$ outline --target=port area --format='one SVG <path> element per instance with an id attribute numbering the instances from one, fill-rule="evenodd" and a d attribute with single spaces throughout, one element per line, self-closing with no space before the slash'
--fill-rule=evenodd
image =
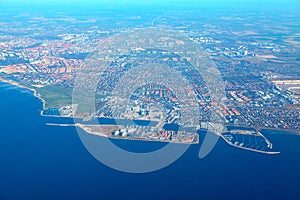
<path id="1" fill-rule="evenodd" d="M 278 154 L 281 152 L 275 151 L 272 150 L 273 146 L 272 144 L 259 130 L 255 129 L 244 130 L 242 129 L 232 129 L 234 130 L 227 131 L 220 134 L 220 137 L 228 144 L 234 147 L 256 152 L 260 153 L 269 154 Z"/>
<path id="2" fill-rule="evenodd" d="M 47 123 L 47 125 L 54 126 L 74 126 L 79 128 L 90 134 L 98 136 L 112 139 L 133 140 L 137 140 L 153 142 L 162 142 L 182 144 L 198 144 L 200 135 L 194 132 L 196 131 L 188 131 L 191 129 L 186 129 L 178 131 L 171 126 L 172 128 L 168 128 L 168 125 L 159 123 L 155 124 L 155 126 L 143 126 L 130 124 L 125 125 L 103 124 L 86 124 L 82 123 L 68 124 L 61 124 Z M 234 127 L 236 128 L 232 129 L 218 133 L 212 132 L 222 138 L 228 145 L 238 148 L 254 152 L 266 154 L 279 154 L 280 152 L 273 150 L 273 144 L 258 130 L 253 128 L 245 129 L 238 127 Z M 202 131 L 206 132 L 208 130 L 203 128 L 198 131 Z"/>
<path id="3" fill-rule="evenodd" d="M 199 134 L 189 132 L 185 130 L 181 131 L 158 129 L 156 130 L 157 126 L 153 127 L 149 126 L 125 125 L 115 125 L 107 124 L 96 125 L 76 123 L 74 124 L 59 124 L 47 123 L 47 125 L 52 126 L 74 126 L 80 128 L 89 134 L 95 135 L 112 139 L 136 140 L 148 141 L 157 142 L 164 142 L 182 144 L 199 144 Z"/>

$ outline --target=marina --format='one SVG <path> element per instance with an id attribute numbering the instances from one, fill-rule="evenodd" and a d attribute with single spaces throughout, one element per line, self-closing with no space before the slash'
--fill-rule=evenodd
<path id="1" fill-rule="evenodd" d="M 235 129 L 221 134 L 220 137 L 228 144 L 234 147 L 256 152 L 260 153 L 269 154 L 279 154 L 280 152 L 272 150 L 273 146 L 273 144 L 259 131 L 255 129 L 249 130 Z"/>

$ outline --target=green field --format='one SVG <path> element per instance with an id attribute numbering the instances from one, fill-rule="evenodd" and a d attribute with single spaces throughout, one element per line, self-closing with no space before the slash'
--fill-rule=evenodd
<path id="1" fill-rule="evenodd" d="M 36 88 L 37 93 L 41 95 L 41 98 L 45 100 L 46 102 L 46 109 L 49 108 L 58 107 L 63 105 L 72 104 L 72 88 L 65 88 L 57 86 L 51 85 L 49 85 L 42 88 Z"/>
<path id="2" fill-rule="evenodd" d="M 37 93 L 41 95 L 41 98 L 45 100 L 46 102 L 46 109 L 49 108 L 56 108 L 65 105 L 72 104 L 72 96 L 73 90 L 72 88 L 68 88 L 52 85 L 48 85 L 42 88 L 36 88 Z M 92 107 L 91 105 L 88 105 L 88 101 L 86 100 L 85 99 L 84 103 L 76 103 L 79 104 L 77 113 L 80 114 L 87 113 L 91 113 Z"/>
<path id="3" fill-rule="evenodd" d="M 77 112 L 79 113 L 77 114 L 90 113 L 92 112 L 92 106 L 84 104 L 79 104 Z"/>

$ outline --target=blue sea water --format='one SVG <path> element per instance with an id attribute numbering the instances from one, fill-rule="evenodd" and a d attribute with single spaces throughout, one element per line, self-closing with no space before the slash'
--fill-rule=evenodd
<path id="1" fill-rule="evenodd" d="M 39 112 L 43 104 L 24 89 L 8 89 L 13 87 L 0 82 L 0 200 L 21 199 L 130 199 L 261 199 L 300 199 L 299 189 L 300 185 L 300 136 L 272 131 L 264 132 L 273 143 L 275 148 L 282 152 L 278 155 L 264 155 L 230 147 L 221 139 L 210 154 L 202 160 L 197 157 L 200 145 L 194 145 L 177 161 L 164 169 L 154 172 L 143 174 L 129 174 L 113 170 L 98 162 L 85 148 L 81 142 L 74 127 L 62 127 L 46 126 L 46 122 L 59 122 L 67 123 L 73 120 L 68 119 L 41 117 Z M 162 147 L 159 143 L 135 141 L 125 141 L 119 140 L 113 142 L 135 149 L 145 150 Z"/>

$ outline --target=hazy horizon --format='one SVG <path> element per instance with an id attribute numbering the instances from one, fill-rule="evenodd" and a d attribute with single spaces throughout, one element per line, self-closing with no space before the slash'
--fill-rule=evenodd
<path id="1" fill-rule="evenodd" d="M 296 0 L 254 0 L 250 1 L 236 0 L 190 0 L 183 1 L 177 0 L 162 0 L 164 1 L 156 0 L 149 1 L 139 0 L 132 0 L 128 1 L 124 0 L 71 0 L 62 0 L 64 1 L 56 0 L 10 0 L 12 1 L 5 0 L 0 1 L 0 5 L 2 8 L 9 7 L 37 6 L 59 6 L 78 7 L 101 6 L 154 6 L 177 6 L 190 7 L 188 6 L 197 7 L 219 7 L 234 6 L 257 7 L 266 7 L 264 6 L 273 7 L 291 7 L 297 10 L 300 10 L 300 2 Z"/>

